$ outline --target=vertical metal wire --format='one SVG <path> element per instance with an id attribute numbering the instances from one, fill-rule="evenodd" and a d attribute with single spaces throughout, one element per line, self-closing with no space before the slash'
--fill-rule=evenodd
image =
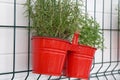
<path id="1" fill-rule="evenodd" d="M 37 79 L 38 80 L 40 79 L 41 75 L 39 75 Z"/>
<path id="2" fill-rule="evenodd" d="M 118 58 L 118 62 L 120 58 L 119 59 L 120 56 L 119 54 L 120 50 L 119 52 L 120 46 L 119 47 L 120 42 L 119 39 L 120 41 L 120 0 L 118 0 L 118 56 L 117 60 Z M 120 75 L 120 68 L 118 72 Z M 119 62 L 119 63 L 120 63 L 120 62 Z"/>
<path id="3" fill-rule="evenodd" d="M 30 36 L 30 12 L 29 10 L 28 21 L 29 21 L 28 24 L 28 63 L 27 68 L 28 72 L 27 70 L 27 76 L 26 74 L 25 80 L 27 80 L 28 76 L 29 78 L 30 71 L 29 73 L 30 69 L 30 39 L 31 41 Z M 31 2 L 31 0 L 29 0 L 29 5 Z"/>
<path id="4" fill-rule="evenodd" d="M 102 5 L 103 3 L 102 10 L 102 38 L 104 38 L 104 0 L 103 1 Z M 104 54 L 103 56 L 104 52 L 104 49 L 102 49 L 102 55 L 101 53 L 102 57 L 101 55 L 102 58 L 101 65 L 97 72 L 96 73 L 97 75 L 102 68 L 103 66 L 103 58 Z M 102 43 L 102 47 L 104 44 L 105 43 Z M 97 79 L 99 80 L 99 76 Z"/>
<path id="5" fill-rule="evenodd" d="M 106 79 L 108 80 L 108 79 L 105 73 L 106 73 L 108 69 L 109 69 L 111 65 L 111 59 L 112 61 L 111 57 L 112 58 L 111 54 L 112 56 L 112 2 L 114 1 L 111 0 L 111 3 L 110 8 L 111 6 L 110 13 L 110 60 L 109 65 L 105 71 L 104 74 Z"/>
<path id="6" fill-rule="evenodd" d="M 13 75 L 11 79 L 12 80 L 14 79 L 15 75 L 15 66 L 16 54 L 15 56 L 16 48 L 16 0 L 14 0 L 14 29 L 13 36 L 14 34 L 13 41 L 14 41 L 13 44 Z"/>
<path id="7" fill-rule="evenodd" d="M 120 31 L 119 33 L 120 29 L 120 0 L 118 0 L 118 36 L 120 36 Z M 119 51 L 120 47 L 118 44 L 118 54 L 119 54 Z M 119 45 L 120 42 L 119 41 L 120 37 L 118 37 L 118 43 Z M 118 61 L 120 64 L 119 60 L 120 58 L 118 56 Z M 118 71 L 119 75 L 120 73 L 120 68 Z M 120 56 L 120 55 L 119 55 L 119 56 Z"/>
<path id="8" fill-rule="evenodd" d="M 70 78 L 67 79 L 70 80 Z"/>
<path id="9" fill-rule="evenodd" d="M 60 80 L 62 76 L 61 76 L 57 79 Z"/>
<path id="10" fill-rule="evenodd" d="M 96 19 L 96 0 L 94 0 L 94 22 Z M 91 71 L 94 69 L 95 65 L 95 58 L 94 56 L 93 63 L 93 68 L 92 66 Z M 94 24 L 94 26 L 95 26 L 95 25 Z"/>
<path id="11" fill-rule="evenodd" d="M 87 13 L 87 0 L 85 2 L 85 16 Z"/>
<path id="12" fill-rule="evenodd" d="M 50 80 L 52 76 L 49 76 L 48 80 Z"/>
<path id="13" fill-rule="evenodd" d="M 85 0 L 85 20 L 87 17 L 87 0 Z"/>

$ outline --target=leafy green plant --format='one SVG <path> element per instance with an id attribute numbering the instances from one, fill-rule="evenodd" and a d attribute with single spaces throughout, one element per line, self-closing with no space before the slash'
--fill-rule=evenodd
<path id="1" fill-rule="evenodd" d="M 63 39 L 71 40 L 72 36 L 75 31 L 80 30 L 80 36 L 79 43 L 82 44 L 87 45 L 98 48 L 103 48 L 102 42 L 103 44 L 103 38 L 101 36 L 100 27 L 98 23 L 90 17 L 84 13 L 83 12 L 84 5 L 83 4 L 82 0 L 27 0 L 25 4 L 26 10 L 26 11 L 27 16 L 30 16 L 31 22 L 31 29 L 33 33 L 33 35 L 39 36 L 43 36 L 56 37 Z"/>
<path id="2" fill-rule="evenodd" d="M 69 39 L 71 36 L 75 31 L 78 27 L 82 20 L 82 18 L 80 18 L 82 15 L 82 11 L 81 7 L 83 6 L 82 0 L 79 0 L 79 3 L 78 0 L 74 1 L 75 0 L 27 0 L 25 5 L 26 7 L 26 13 L 29 14 L 30 12 L 30 16 L 32 24 L 32 30 L 34 34 L 35 35 L 39 36 L 43 36 L 56 37 L 64 39 Z"/>
<path id="3" fill-rule="evenodd" d="M 80 34 L 79 43 L 82 44 L 94 47 L 102 49 L 104 48 L 103 42 L 104 40 L 102 37 L 102 32 L 100 30 L 100 25 L 96 22 L 98 21 L 95 21 L 91 16 L 90 18 L 87 14 L 85 18 L 84 17 L 84 22 L 81 28 L 80 29 Z"/>

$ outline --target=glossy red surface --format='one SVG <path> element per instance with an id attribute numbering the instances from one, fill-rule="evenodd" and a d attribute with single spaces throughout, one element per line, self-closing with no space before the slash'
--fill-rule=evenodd
<path id="1" fill-rule="evenodd" d="M 64 67 L 65 58 L 67 54 L 67 50 L 69 49 L 70 45 L 71 44 L 67 41 L 55 38 L 39 37 L 33 37 L 32 40 L 32 47 L 33 63 L 33 72 L 36 73 L 41 74 L 56 75 L 61 75 L 62 73 L 63 65 Z"/>
<path id="2" fill-rule="evenodd" d="M 72 49 L 68 54 L 66 62 L 66 68 L 65 66 L 66 70 L 65 72 L 66 76 L 70 77 L 79 78 L 88 78 L 89 76 L 92 63 L 92 58 L 93 60 L 94 54 L 96 49 L 91 47 L 86 46 L 86 48 L 84 45 L 84 47 L 80 45 L 76 46 L 73 50 L 73 47 Z M 78 49 L 75 49 L 76 48 Z"/>

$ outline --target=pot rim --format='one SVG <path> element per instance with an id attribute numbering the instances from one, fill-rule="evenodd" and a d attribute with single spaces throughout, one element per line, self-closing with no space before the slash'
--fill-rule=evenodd
<path id="1" fill-rule="evenodd" d="M 35 39 L 46 39 L 59 41 L 65 42 L 71 44 L 68 40 L 66 40 L 54 37 L 50 37 L 38 36 L 32 36 L 31 40 L 32 38 L 32 40 Z"/>

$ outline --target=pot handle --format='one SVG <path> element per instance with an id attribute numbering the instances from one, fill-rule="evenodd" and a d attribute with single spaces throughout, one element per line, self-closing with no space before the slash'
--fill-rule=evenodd
<path id="1" fill-rule="evenodd" d="M 76 31 L 74 34 L 72 41 L 73 46 L 74 45 L 78 45 L 79 33 L 79 31 Z"/>

